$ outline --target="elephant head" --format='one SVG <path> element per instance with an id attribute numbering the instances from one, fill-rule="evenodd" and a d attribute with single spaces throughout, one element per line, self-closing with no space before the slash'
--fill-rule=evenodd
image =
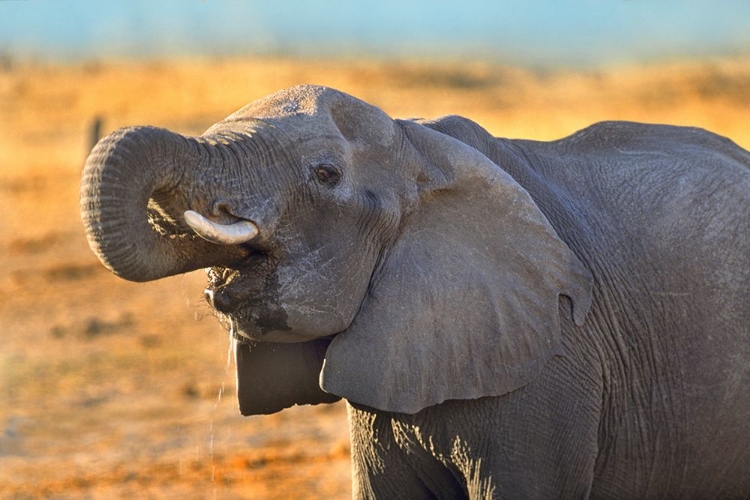
<path id="1" fill-rule="evenodd" d="M 441 401 L 503 394 L 527 383 L 551 356 L 562 353 L 558 305 L 560 294 L 572 299 L 574 321 L 582 323 L 591 301 L 591 276 L 555 232 L 528 193 L 501 168 L 469 145 L 417 122 L 393 120 L 379 109 L 333 89 L 300 85 L 247 105 L 195 139 L 150 127 L 122 129 L 99 142 L 87 161 L 82 182 L 81 210 L 90 245 L 108 269 L 129 280 L 144 281 L 208 267 L 206 298 L 236 339 L 240 407 L 244 414 L 273 412 L 292 405 L 332 401 L 340 397 L 379 409 L 412 413 Z"/>

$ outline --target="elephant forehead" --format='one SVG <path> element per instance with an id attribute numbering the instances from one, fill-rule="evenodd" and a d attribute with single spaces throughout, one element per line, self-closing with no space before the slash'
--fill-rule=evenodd
<path id="1" fill-rule="evenodd" d="M 343 100 L 354 100 L 354 98 L 336 90 L 324 87 L 311 85 L 302 85 L 282 90 L 257 100 L 244 107 L 228 118 L 250 118 L 273 119 L 304 116 L 309 117 L 319 117 L 328 114 L 331 104 Z"/>
<path id="2" fill-rule="evenodd" d="M 329 113 L 305 114 L 265 109 L 261 110 L 243 108 L 243 109 L 213 126 L 207 133 L 232 132 L 241 132 L 251 136 L 264 137 L 266 141 L 289 145 L 294 144 L 298 146 L 302 143 L 311 140 L 327 138 L 344 139 Z M 295 103 L 286 103 L 292 108 Z"/>
<path id="3" fill-rule="evenodd" d="M 283 137 L 282 142 L 290 141 L 297 144 L 308 139 L 338 137 L 367 149 L 378 146 L 390 147 L 397 134 L 393 120 L 380 109 L 345 93 L 330 88 L 310 85 L 303 85 L 283 90 L 254 102 L 237 111 L 215 126 L 211 130 L 252 132 L 262 130 L 264 134 L 268 133 Z"/>

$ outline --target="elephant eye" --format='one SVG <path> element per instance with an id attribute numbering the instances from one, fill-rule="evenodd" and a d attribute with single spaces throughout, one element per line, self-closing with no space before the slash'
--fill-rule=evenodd
<path id="1" fill-rule="evenodd" d="M 314 172 L 318 181 L 324 184 L 332 187 L 336 185 L 340 181 L 341 175 L 339 171 L 334 166 L 326 164 L 322 164 L 314 167 Z"/>

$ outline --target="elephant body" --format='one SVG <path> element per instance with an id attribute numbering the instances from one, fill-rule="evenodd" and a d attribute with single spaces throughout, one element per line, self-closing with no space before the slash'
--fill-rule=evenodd
<path id="1" fill-rule="evenodd" d="M 589 318 L 582 327 L 576 327 L 560 305 L 565 355 L 552 358 L 533 382 L 509 394 L 466 401 L 451 401 L 411 414 L 387 413 L 350 404 L 353 461 L 360 497 L 400 498 L 750 498 L 750 300 L 750 156 L 725 139 L 701 130 L 630 123 L 600 123 L 563 140 L 547 143 L 494 139 L 468 120 L 452 117 L 426 124 L 462 140 L 501 165 L 530 193 L 556 230 L 592 272 L 595 284 Z"/>
<path id="2" fill-rule="evenodd" d="M 146 280 L 210 265 L 207 299 L 237 341 L 238 397 L 242 414 L 272 413 L 293 405 L 348 400 L 355 498 L 750 498 L 750 154 L 726 139 L 699 129 L 619 122 L 599 123 L 562 140 L 549 142 L 497 139 L 469 119 L 453 116 L 433 121 L 392 120 L 378 109 L 332 89 L 302 86 L 276 94 L 242 109 L 198 138 L 165 137 L 166 130 L 128 129 L 103 140 L 88 160 L 82 187 L 82 211 L 91 246 L 109 268 L 128 279 Z M 144 156 L 135 187 L 121 188 L 129 164 Z M 177 173 L 156 168 L 174 157 L 193 167 Z M 198 224 L 181 212 L 188 210 L 207 214 Z M 252 226 L 244 241 L 233 239 L 247 226 Z M 124 237 L 133 226 L 143 234 Z"/>

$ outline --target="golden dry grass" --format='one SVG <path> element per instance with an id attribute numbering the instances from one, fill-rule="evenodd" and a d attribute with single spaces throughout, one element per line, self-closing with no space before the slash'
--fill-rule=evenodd
<path id="1" fill-rule="evenodd" d="M 377 105 L 396 117 L 466 115 L 500 136 L 554 139 L 599 120 L 620 119 L 703 126 L 750 148 L 750 59 L 609 69 L 586 72 L 538 71 L 480 63 L 452 63 L 230 59 L 131 63 L 94 63 L 66 66 L 21 64 L 0 73 L 0 211 L 4 216 L 0 233 L 0 498 L 74 497 L 285 498 L 349 498 L 350 491 L 346 417 L 343 405 L 297 408 L 269 417 L 240 418 L 235 411 L 231 370 L 227 365 L 227 340 L 201 300 L 203 277 L 198 273 L 147 284 L 131 284 L 111 276 L 89 253 L 78 217 L 78 177 L 88 150 L 91 122 L 101 115 L 105 132 L 124 125 L 152 124 L 195 135 L 251 100 L 296 83 L 316 83 L 335 87 Z"/>

